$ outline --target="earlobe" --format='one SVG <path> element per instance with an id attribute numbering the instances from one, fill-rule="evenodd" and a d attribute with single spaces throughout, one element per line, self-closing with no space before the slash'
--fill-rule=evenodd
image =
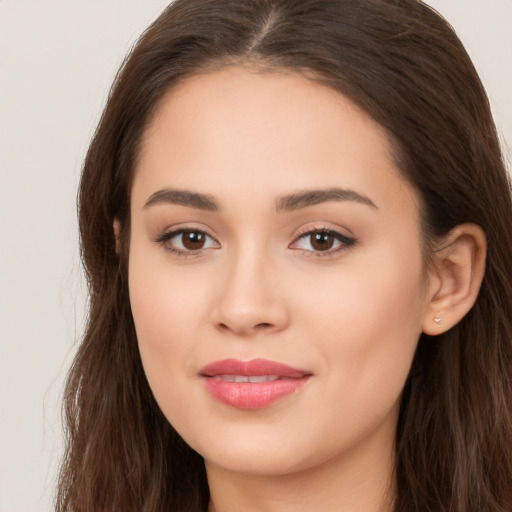
<path id="1" fill-rule="evenodd" d="M 119 220 L 116 218 L 113 223 L 113 230 L 115 242 L 115 250 L 117 255 L 119 255 L 121 250 L 121 243 L 120 239 L 121 233 L 121 226 Z"/>
<path id="2" fill-rule="evenodd" d="M 424 333 L 430 335 L 442 334 L 458 323 L 469 311 L 476 301 L 484 275 L 487 245 L 485 233 L 478 225 L 468 223 L 456 226 L 445 238 L 440 249 L 434 253 L 434 267 L 431 272 L 428 301 L 423 320 L 422 328 Z"/>

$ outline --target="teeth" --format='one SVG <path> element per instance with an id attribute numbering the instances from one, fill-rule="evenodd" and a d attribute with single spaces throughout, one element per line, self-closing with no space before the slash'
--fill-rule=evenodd
<path id="1" fill-rule="evenodd" d="M 278 380 L 280 376 L 274 375 L 251 376 L 233 375 L 215 375 L 214 379 L 228 382 L 243 383 L 255 383 L 270 382 Z"/>
<path id="2" fill-rule="evenodd" d="M 279 376 L 275 375 L 265 375 L 263 376 L 253 376 L 249 377 L 249 382 L 253 383 L 264 382 L 270 382 L 275 381 L 279 379 Z"/>

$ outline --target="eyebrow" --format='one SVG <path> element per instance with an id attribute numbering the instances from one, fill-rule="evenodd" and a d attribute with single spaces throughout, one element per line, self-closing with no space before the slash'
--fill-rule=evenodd
<path id="1" fill-rule="evenodd" d="M 330 189 L 308 190 L 284 196 L 278 199 L 276 203 L 276 212 L 289 212 L 326 202 L 333 201 L 352 201 L 378 209 L 374 202 L 366 196 L 349 189 L 337 188 L 328 188 Z M 213 212 L 217 212 L 221 209 L 217 200 L 211 195 L 183 190 L 166 188 L 153 193 L 148 199 L 144 205 L 143 209 L 160 204 L 174 204 Z"/>
<path id="2" fill-rule="evenodd" d="M 328 188 L 330 189 L 312 190 L 300 192 L 285 196 L 279 199 L 276 206 L 277 212 L 288 212 L 319 204 L 324 202 L 335 201 L 352 201 L 378 209 L 374 202 L 366 196 L 349 189 L 337 188 Z"/>
<path id="3" fill-rule="evenodd" d="M 220 210 L 219 203 L 210 195 L 183 190 L 171 189 L 167 188 L 158 191 L 152 194 L 145 203 L 143 208 L 146 209 L 152 206 L 160 204 L 173 204 L 195 208 L 203 210 L 215 212 Z"/>

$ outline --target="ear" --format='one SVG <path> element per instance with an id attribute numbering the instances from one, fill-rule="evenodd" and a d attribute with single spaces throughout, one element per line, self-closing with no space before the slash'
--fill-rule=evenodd
<path id="1" fill-rule="evenodd" d="M 428 301 L 423 320 L 422 329 L 425 334 L 432 335 L 437 335 L 445 332 L 458 323 L 469 311 L 476 301 L 484 275 L 487 245 L 485 233 L 478 225 L 468 223 L 456 226 L 444 239 L 440 248 L 434 252 L 434 266 L 429 273 Z"/>
<path id="2" fill-rule="evenodd" d="M 113 223 L 113 228 L 115 243 L 115 250 L 117 255 L 119 256 L 121 249 L 121 243 L 120 239 L 121 235 L 121 225 L 118 219 L 116 218 Z"/>

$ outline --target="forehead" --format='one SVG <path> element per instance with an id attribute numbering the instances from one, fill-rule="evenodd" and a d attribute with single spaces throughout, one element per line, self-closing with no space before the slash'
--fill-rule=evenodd
<path id="1" fill-rule="evenodd" d="M 238 192 L 251 196 L 255 190 L 265 187 L 270 196 L 274 188 L 300 189 L 339 186 L 353 189 L 363 186 L 379 190 L 378 194 L 396 201 L 415 196 L 400 175 L 393 157 L 390 139 L 382 127 L 342 94 L 303 76 L 292 72 L 264 72 L 244 67 L 229 67 L 218 71 L 192 76 L 170 90 L 160 103 L 144 134 L 133 186 L 143 185 L 147 193 L 170 182 L 176 188 L 192 188 L 217 195 L 238 187 Z"/>
<path id="2" fill-rule="evenodd" d="M 174 127 L 182 138 L 192 131 L 195 141 L 206 143 L 216 141 L 215 136 L 232 132 L 232 142 L 250 134 L 254 146 L 266 147 L 272 137 L 283 139 L 288 134 L 288 142 L 312 138 L 313 129 L 328 143 L 332 141 L 332 135 L 338 139 L 347 135 L 343 133 L 340 121 L 352 125 L 352 132 L 359 126 L 367 128 L 365 136 L 377 139 L 382 149 L 391 150 L 389 138 L 385 130 L 345 96 L 314 79 L 288 70 L 263 70 L 247 66 L 230 66 L 219 70 L 190 76 L 171 88 L 159 103 L 145 132 L 142 148 L 146 149 L 157 131 L 161 134 L 164 126 L 169 135 Z M 225 128 L 221 133 L 218 128 L 223 124 Z M 234 133 L 239 133 L 240 137 L 235 140 Z"/>

